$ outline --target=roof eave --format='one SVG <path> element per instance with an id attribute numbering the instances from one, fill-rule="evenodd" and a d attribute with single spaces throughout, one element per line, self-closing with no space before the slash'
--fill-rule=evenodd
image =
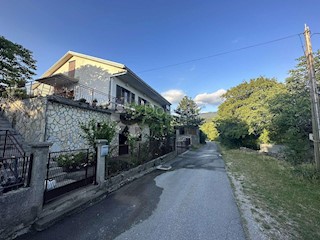
<path id="1" fill-rule="evenodd" d="M 115 77 L 117 76 L 126 75 L 124 74 L 129 74 L 143 85 L 147 88 L 154 94 L 158 96 L 166 105 L 171 105 L 171 103 L 167 100 L 160 94 L 148 84 L 145 82 L 131 70 L 127 67 L 125 67 L 126 70 L 127 71 L 122 73 L 111 75 Z"/>

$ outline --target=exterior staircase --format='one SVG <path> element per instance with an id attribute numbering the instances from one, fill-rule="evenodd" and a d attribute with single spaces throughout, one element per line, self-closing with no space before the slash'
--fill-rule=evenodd
<path id="1" fill-rule="evenodd" d="M 13 150 L 17 150 L 26 153 L 26 155 L 29 155 L 31 151 L 31 147 L 26 143 L 21 135 L 14 129 L 12 127 L 11 123 L 4 117 L 3 112 L 0 112 L 0 156 L 3 157 L 12 157 L 10 156 L 12 152 L 18 152 Z M 6 139 L 6 134 L 10 135 L 10 140 Z M 6 142 L 6 149 L 5 154 L 4 152 L 5 144 Z"/>

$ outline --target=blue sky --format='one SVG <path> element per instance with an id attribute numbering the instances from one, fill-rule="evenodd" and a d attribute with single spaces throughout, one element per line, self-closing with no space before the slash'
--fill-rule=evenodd
<path id="1" fill-rule="evenodd" d="M 296 58 L 303 54 L 300 41 L 298 36 L 258 47 L 166 68 L 162 67 L 208 56 L 304 32 L 304 23 L 309 25 L 312 33 L 320 33 L 320 0 L 259 0 L 237 0 L 211 1 L 140 0 L 132 1 L 76 0 L 60 1 L 12 0 L 1 2 L 0 34 L 10 40 L 18 43 L 31 50 L 38 63 L 37 78 L 69 50 L 86 54 L 122 63 L 126 65 L 159 92 L 175 103 L 185 94 L 197 100 L 203 108 L 203 112 L 215 110 L 220 102 L 219 96 L 226 90 L 244 81 L 261 76 L 274 77 L 281 81 L 287 77 L 288 71 L 294 67 Z M 313 50 L 320 49 L 320 35 L 312 35 Z M 146 71 L 152 69 L 158 70 Z"/>

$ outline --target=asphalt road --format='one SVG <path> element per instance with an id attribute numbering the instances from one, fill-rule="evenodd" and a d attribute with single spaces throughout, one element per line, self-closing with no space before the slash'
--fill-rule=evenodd
<path id="1" fill-rule="evenodd" d="M 217 151 L 214 143 L 210 143 L 196 151 L 190 151 L 178 157 L 172 162 L 170 171 L 155 171 L 125 186 L 112 194 L 97 204 L 79 213 L 69 216 L 43 232 L 32 232 L 18 238 L 18 240 L 73 240 L 114 239 L 120 240 L 169 239 L 185 240 L 190 239 L 212 240 L 217 239 L 246 239 L 241 223 L 239 212 L 234 200 L 231 187 L 225 171 L 224 164 Z"/>

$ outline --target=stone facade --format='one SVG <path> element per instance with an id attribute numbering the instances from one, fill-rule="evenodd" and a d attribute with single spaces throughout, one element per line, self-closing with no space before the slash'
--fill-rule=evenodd
<path id="1" fill-rule="evenodd" d="M 110 113 L 101 112 L 93 109 L 89 109 L 81 108 L 60 103 L 48 101 L 46 117 L 47 117 L 46 132 L 46 141 L 54 143 L 53 144 L 50 151 L 72 150 L 77 149 L 88 148 L 88 144 L 83 137 L 81 137 L 82 132 L 81 127 L 80 129 L 81 124 L 87 124 L 91 119 L 95 119 L 98 122 L 110 120 Z"/>
<path id="2" fill-rule="evenodd" d="M 9 104 L 5 112 L 6 117 L 12 124 L 14 129 L 18 131 L 28 143 L 41 142 L 45 141 L 45 131 L 46 123 L 45 116 L 47 101 L 48 100 L 44 97 L 40 98 L 34 98 L 16 101 Z"/>
<path id="3" fill-rule="evenodd" d="M 149 127 L 145 125 L 138 125 L 137 123 L 130 125 L 126 125 L 120 121 L 120 114 L 111 112 L 107 110 L 96 109 L 86 105 L 81 105 L 71 100 L 49 97 L 41 97 L 31 99 L 21 100 L 8 104 L 10 107 L 6 109 L 5 114 L 9 121 L 13 123 L 14 127 L 17 131 L 24 138 L 25 142 L 29 144 L 44 141 L 53 143 L 50 149 L 51 152 L 72 150 L 79 149 L 85 149 L 89 147 L 87 142 L 82 136 L 81 124 L 87 124 L 92 118 L 98 122 L 109 121 L 117 122 L 119 131 L 120 131 L 127 126 L 130 134 L 141 134 L 142 138 L 141 141 L 146 142 L 150 133 Z M 119 132 L 118 132 L 110 144 L 114 150 L 111 155 L 118 156 Z"/>

